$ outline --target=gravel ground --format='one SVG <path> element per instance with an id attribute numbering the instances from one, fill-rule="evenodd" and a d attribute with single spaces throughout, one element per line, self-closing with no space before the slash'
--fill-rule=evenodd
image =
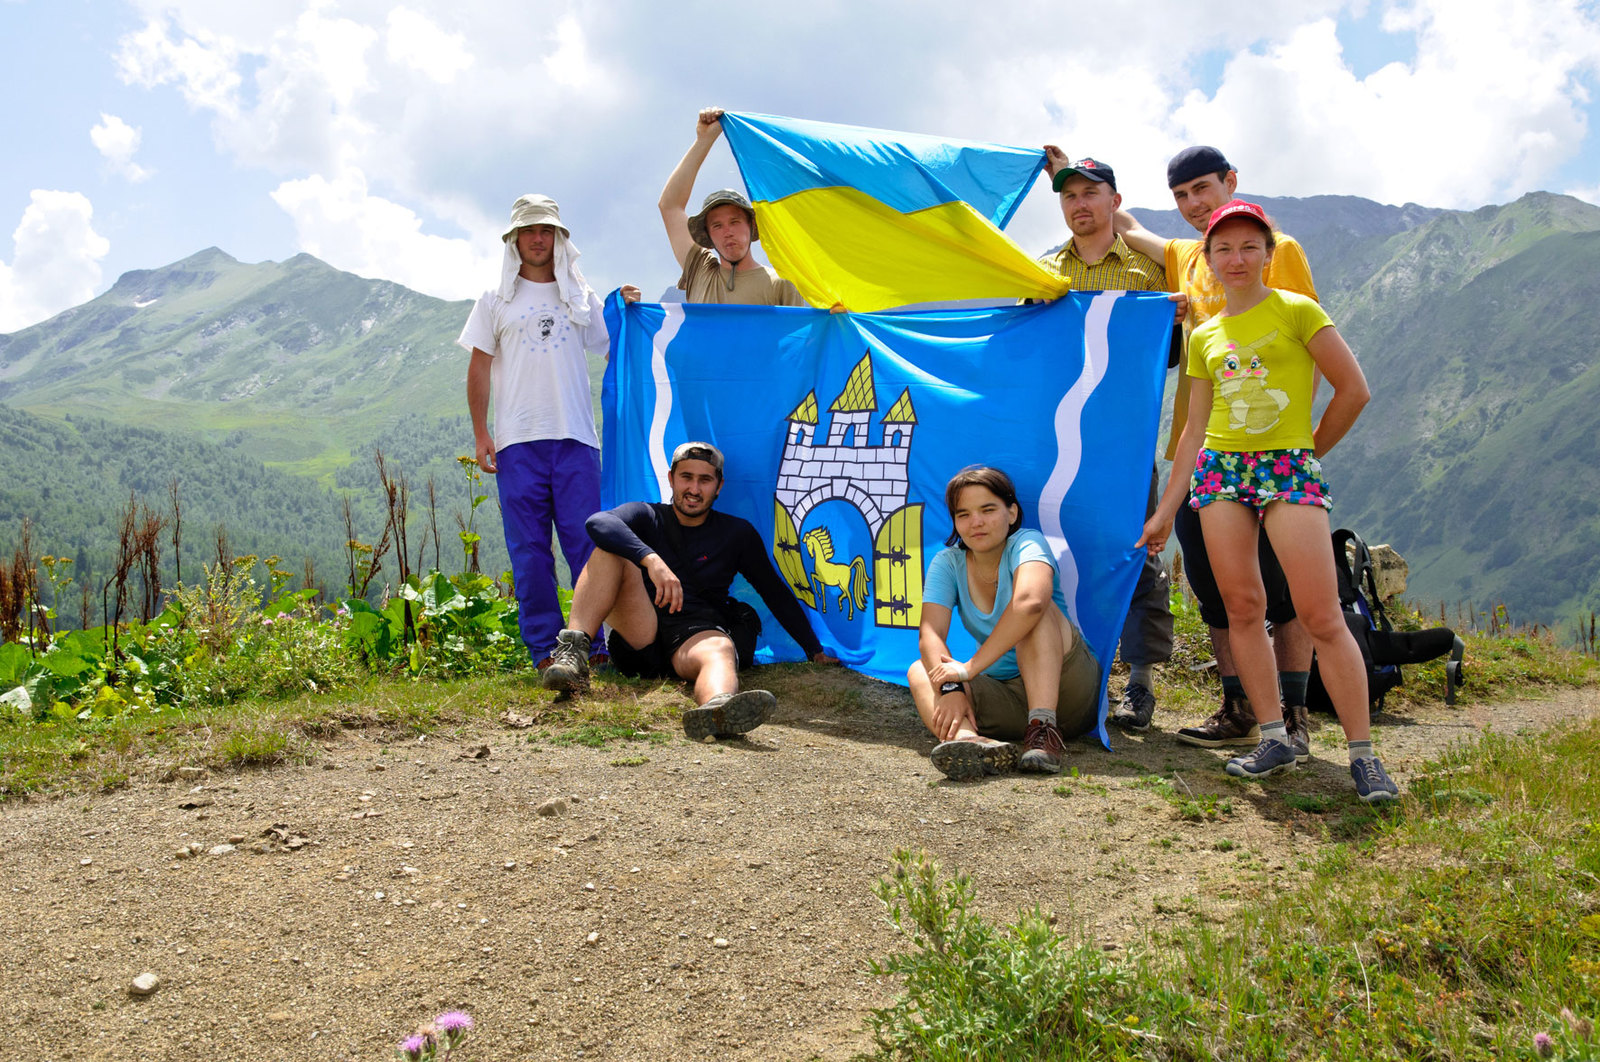
<path id="1" fill-rule="evenodd" d="M 446 1008 L 467 1009 L 479 1025 L 462 1061 L 564 1058 L 845 1058 L 868 1047 L 861 1019 L 896 989 L 869 976 L 866 963 L 899 947 L 870 889 L 899 846 L 922 847 L 975 878 L 980 912 L 1001 920 L 1036 902 L 1059 913 L 1061 927 L 1114 949 L 1174 921 L 1220 917 L 1233 905 L 1300 882 L 1330 827 L 1356 810 L 1335 725 L 1323 721 L 1309 767 L 1262 787 L 1225 781 L 1221 753 L 1178 746 L 1170 733 L 1191 720 L 1158 711 L 1155 729 L 1108 752 L 1080 744 L 1069 753 L 1080 777 L 1010 776 L 961 785 L 940 779 L 905 692 L 840 673 L 797 670 L 782 681 L 808 684 L 808 704 L 836 687 L 838 710 L 816 716 L 786 709 L 747 740 L 700 746 L 671 734 L 654 741 L 559 747 L 510 727 L 400 741 L 358 731 L 324 743 L 314 764 L 220 775 L 192 768 L 108 794 L 10 803 L 0 808 L 0 866 L 9 900 L 0 907 L 0 981 L 11 1010 L 10 1057 L 40 1060 L 382 1059 L 415 1024 Z M 1487 723 L 1508 731 L 1600 712 L 1600 694 L 1591 688 L 1553 698 L 1379 717 L 1379 749 L 1401 784 L 1428 758 Z M 1234 810 L 1215 823 L 1184 822 L 1147 777 L 1176 772 L 1182 788 L 1230 798 Z M 1319 816 L 1289 809 L 1285 793 L 1329 793 L 1334 807 Z M 132 981 L 147 971 L 161 982 L 150 995 L 133 995 Z"/>

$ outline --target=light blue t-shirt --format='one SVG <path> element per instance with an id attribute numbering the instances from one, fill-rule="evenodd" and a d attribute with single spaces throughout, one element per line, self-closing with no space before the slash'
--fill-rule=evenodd
<path id="1" fill-rule="evenodd" d="M 1067 607 L 1056 561 L 1044 536 L 1036 529 L 1020 529 L 1009 538 L 1002 554 L 993 609 L 988 612 L 981 611 L 971 597 L 967 574 L 967 552 L 957 547 L 948 547 L 940 551 L 931 561 L 924 583 L 923 601 L 952 609 L 959 617 L 964 627 L 980 645 L 991 634 L 1012 598 L 1014 572 L 1023 562 L 1042 561 L 1049 564 L 1052 572 L 1052 599 L 1063 614 L 1067 614 Z M 1020 676 L 1013 648 L 983 671 L 995 679 L 1010 679 Z"/>

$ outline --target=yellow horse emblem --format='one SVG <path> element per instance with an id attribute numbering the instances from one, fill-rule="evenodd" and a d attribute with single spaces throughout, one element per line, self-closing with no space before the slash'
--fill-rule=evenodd
<path id="1" fill-rule="evenodd" d="M 847 620 L 853 619 L 854 612 L 866 606 L 870 580 L 866 573 L 866 564 L 863 557 L 857 556 L 848 565 L 832 561 L 833 546 L 829 531 L 824 527 L 818 527 L 806 533 L 801 541 L 812 558 L 812 579 L 818 584 L 818 603 L 823 614 L 827 611 L 827 588 L 831 586 L 839 590 L 838 604 L 847 610 Z"/>

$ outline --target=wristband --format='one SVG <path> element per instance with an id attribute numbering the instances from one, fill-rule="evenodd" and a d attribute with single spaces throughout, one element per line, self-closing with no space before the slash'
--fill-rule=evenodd
<path id="1" fill-rule="evenodd" d="M 963 687 L 960 682 L 951 681 L 942 683 L 939 689 L 939 695 L 942 696 L 951 693 L 962 691 Z"/>

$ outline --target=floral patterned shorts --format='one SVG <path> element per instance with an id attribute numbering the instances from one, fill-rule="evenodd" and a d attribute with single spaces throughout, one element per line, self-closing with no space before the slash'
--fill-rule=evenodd
<path id="1" fill-rule="evenodd" d="M 1303 505 L 1316 505 L 1331 510 L 1333 503 L 1322 477 L 1320 462 L 1309 448 L 1247 452 L 1231 452 L 1201 448 L 1191 480 L 1191 505 L 1196 511 L 1215 501 L 1233 501 L 1252 507 L 1260 520 L 1269 502 L 1280 501 Z"/>

